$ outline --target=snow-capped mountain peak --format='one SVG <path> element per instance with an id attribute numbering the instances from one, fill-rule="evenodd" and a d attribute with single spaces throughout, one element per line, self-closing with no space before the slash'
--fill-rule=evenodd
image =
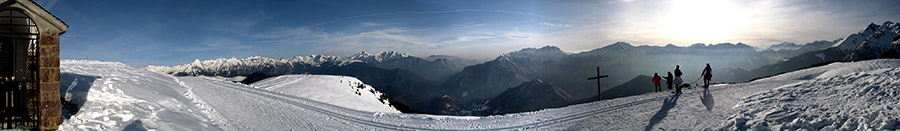
<path id="1" fill-rule="evenodd" d="M 508 53 L 505 54 L 500 57 L 505 57 L 519 59 L 528 59 L 540 61 L 553 60 L 557 60 L 561 58 L 566 56 L 565 52 L 558 48 L 559 47 L 551 46 L 548 45 L 541 48 L 526 48 L 521 50 Z"/>
<path id="2" fill-rule="evenodd" d="M 352 57 L 364 57 L 371 56 L 371 54 L 367 53 L 369 52 L 363 51 L 362 52 L 349 56 Z"/>
<path id="3" fill-rule="evenodd" d="M 415 56 L 405 53 L 394 51 L 384 51 L 373 55 L 363 51 L 363 52 L 356 54 L 351 55 L 346 58 L 352 59 L 370 62 L 381 62 L 399 59 L 406 58 L 415 57 Z"/>
<path id="4" fill-rule="evenodd" d="M 750 49 L 754 48 L 754 47 L 741 43 L 734 44 L 726 42 L 727 43 L 711 44 L 704 46 L 699 46 L 700 48 L 717 49 Z M 697 45 L 699 44 L 694 44 Z M 690 46 L 693 47 L 695 46 Z"/>
<path id="5" fill-rule="evenodd" d="M 374 56 L 375 59 L 379 61 L 386 61 L 403 58 L 412 57 L 412 55 L 405 53 L 398 52 L 392 51 L 384 51 L 386 52 L 382 52 Z"/>
<path id="6" fill-rule="evenodd" d="M 900 34 L 900 24 L 889 21 L 887 21 L 880 25 L 872 23 L 863 30 L 849 36 L 843 41 L 835 46 L 835 47 L 848 54 L 843 60 L 847 61 L 864 60 L 868 59 L 879 58 L 889 49 L 893 46 L 892 42 L 894 38 Z"/>
<path id="7" fill-rule="evenodd" d="M 393 51 L 386 51 L 373 55 L 363 51 L 363 52 L 344 57 L 315 54 L 307 56 L 298 56 L 291 58 L 270 58 L 258 56 L 252 56 L 245 59 L 233 58 L 221 58 L 210 60 L 202 60 L 196 59 L 192 62 L 184 65 L 168 66 L 158 66 L 150 65 L 144 69 L 152 71 L 159 72 L 181 76 L 190 75 L 221 75 L 226 76 L 241 75 L 245 75 L 260 71 L 265 71 L 268 73 L 277 74 L 291 71 L 293 67 L 302 66 L 318 67 L 325 66 L 341 66 L 359 62 L 380 62 L 406 58 L 416 57 L 409 54 Z"/>
<path id="8" fill-rule="evenodd" d="M 188 64 L 172 66 L 157 66 L 151 65 L 144 68 L 147 70 L 175 75 L 179 76 L 196 75 L 232 76 L 237 75 L 245 75 L 261 71 L 267 71 L 271 73 L 286 72 L 290 68 L 275 68 L 278 67 L 290 67 L 306 65 L 308 66 L 317 67 L 324 65 L 334 65 L 339 66 L 362 61 L 342 57 L 319 55 L 311 55 L 309 56 L 300 56 L 292 58 L 269 58 L 258 56 L 254 56 L 244 59 L 230 58 L 232 59 L 221 58 L 210 60 L 202 60 L 196 59 L 192 62 Z M 260 68 L 272 68 L 264 70 Z"/>
<path id="9" fill-rule="evenodd" d="M 635 47 L 634 46 L 626 42 L 616 42 L 616 43 L 600 48 L 600 50 L 615 50 L 626 51 L 631 49 Z"/>
<path id="10" fill-rule="evenodd" d="M 782 42 L 784 43 L 769 46 L 767 49 L 776 50 L 774 51 L 785 50 L 792 50 L 799 49 L 801 46 L 795 43 L 787 42 Z"/>

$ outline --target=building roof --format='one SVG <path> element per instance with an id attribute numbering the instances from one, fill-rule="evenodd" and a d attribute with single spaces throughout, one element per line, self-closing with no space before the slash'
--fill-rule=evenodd
<path id="1" fill-rule="evenodd" d="M 42 11 L 47 12 L 49 14 L 50 14 L 50 16 L 54 18 L 65 26 L 68 27 L 68 25 L 63 21 L 51 13 L 49 13 L 50 12 L 49 11 L 45 9 L 41 6 L 40 6 L 32 0 L 28 0 L 28 2 L 32 3 L 30 4 L 38 5 L 38 6 Z"/>
<path id="2" fill-rule="evenodd" d="M 66 32 L 69 26 L 60 19 L 42 7 L 31 0 L 0 0 L 0 8 L 5 8 L 14 7 L 24 9 L 26 14 L 27 14 L 38 23 L 39 28 L 47 29 L 47 27 L 54 27 L 60 33 Z M 39 22 L 36 20 L 42 20 L 45 22 Z"/>

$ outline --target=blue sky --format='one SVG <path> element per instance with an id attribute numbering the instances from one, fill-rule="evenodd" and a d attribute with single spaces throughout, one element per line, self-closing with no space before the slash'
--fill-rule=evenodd
<path id="1" fill-rule="evenodd" d="M 844 37 L 861 29 L 871 22 L 879 24 L 885 21 L 900 21 L 900 1 L 892 0 L 852 1 L 802 0 L 782 1 L 670 0 L 554 1 L 506 1 L 498 0 L 476 1 L 442 0 L 402 1 L 343 1 L 323 0 L 289 1 L 285 0 L 257 1 L 195 1 L 155 0 L 151 1 L 107 0 L 92 1 L 36 0 L 36 2 L 71 26 L 61 37 L 61 59 L 88 59 L 122 62 L 135 67 L 150 65 L 172 65 L 188 63 L 196 59 L 207 59 L 258 56 L 278 58 L 319 54 L 343 56 L 360 52 L 398 51 L 424 57 L 437 54 L 477 58 L 489 58 L 522 48 L 554 45 L 568 52 L 585 51 L 622 41 L 638 45 L 651 45 L 736 42 L 762 47 L 783 42 L 807 43 L 816 40 L 831 40 Z"/>

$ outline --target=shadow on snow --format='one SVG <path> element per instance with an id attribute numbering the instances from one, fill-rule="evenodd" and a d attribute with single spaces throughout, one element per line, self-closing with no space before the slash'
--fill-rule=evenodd
<path id="1" fill-rule="evenodd" d="M 72 116 L 76 114 L 85 103 L 88 92 L 96 79 L 101 78 L 97 76 L 89 76 L 70 73 L 60 73 L 60 98 L 62 103 L 63 109 L 63 118 L 68 119 Z"/>
<path id="2" fill-rule="evenodd" d="M 654 128 L 652 127 L 657 124 L 668 115 L 668 111 L 672 108 L 677 104 L 677 101 L 681 94 L 676 94 L 671 97 L 665 99 L 663 105 L 662 105 L 660 110 L 651 118 L 649 123 L 645 128 L 644 130 L 648 131 Z"/>

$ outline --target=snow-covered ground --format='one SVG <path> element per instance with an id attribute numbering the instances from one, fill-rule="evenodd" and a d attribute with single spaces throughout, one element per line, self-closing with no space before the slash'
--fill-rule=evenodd
<path id="1" fill-rule="evenodd" d="M 344 107 L 366 111 L 399 113 L 401 112 L 390 106 L 386 96 L 382 97 L 384 94 L 376 90 L 372 87 L 353 77 L 344 76 L 322 75 L 283 75 L 252 83 L 250 86 L 262 89 L 300 97 L 322 102 L 333 104 Z"/>
<path id="2" fill-rule="evenodd" d="M 219 126 L 214 124 L 203 108 L 186 94 L 188 89 L 181 86 L 171 76 L 130 67 L 122 63 L 108 62 L 62 60 L 61 65 L 61 90 L 69 92 L 67 93 L 60 92 L 71 102 L 82 104 L 75 115 L 63 122 L 59 129 L 64 130 L 112 130 L 135 129 L 183 130 L 222 130 Z"/>
<path id="3" fill-rule="evenodd" d="M 196 130 L 417 130 L 516 130 L 523 129 L 554 130 L 657 130 L 746 129 L 757 128 L 780 129 L 859 129 L 898 130 L 900 94 L 900 59 L 839 63 L 787 73 L 746 83 L 713 85 L 708 89 L 690 89 L 677 96 L 666 92 L 641 95 L 531 112 L 482 117 L 458 116 L 444 116 L 363 111 L 329 103 L 342 101 L 321 101 L 284 91 L 278 91 L 203 77 L 175 77 L 126 66 L 120 63 L 63 60 L 61 68 L 62 73 L 78 76 L 77 85 L 90 82 L 81 79 L 94 79 L 86 95 L 87 101 L 75 115 L 61 125 L 61 129 L 81 129 L 104 130 L 129 129 Z M 273 83 L 292 83 L 286 80 Z M 297 85 L 311 85 L 315 84 L 293 83 Z"/>
<path id="4" fill-rule="evenodd" d="M 841 130 L 895 130 L 900 129 L 900 92 L 900 68 L 895 68 L 899 63 L 893 62 L 894 68 L 871 69 L 860 71 L 853 71 L 860 69 L 857 65 L 846 68 L 840 68 L 828 71 L 815 79 L 808 81 L 776 88 L 771 91 L 755 94 L 745 98 L 743 103 L 734 106 L 737 113 L 729 118 L 723 125 L 723 129 L 735 129 L 752 128 L 788 130 L 804 129 Z"/>

